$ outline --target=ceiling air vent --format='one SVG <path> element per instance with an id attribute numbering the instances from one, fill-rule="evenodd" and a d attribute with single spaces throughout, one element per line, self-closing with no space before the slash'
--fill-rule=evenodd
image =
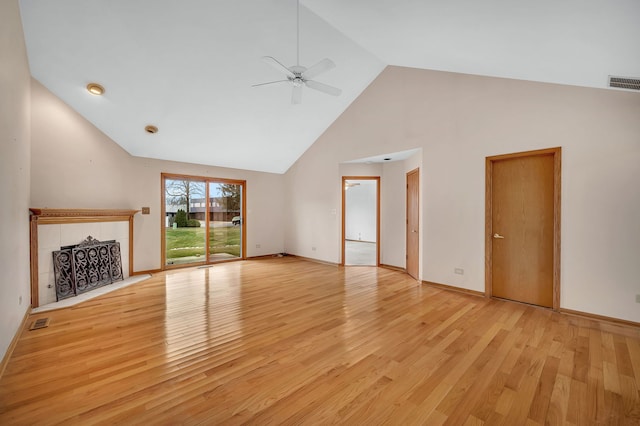
<path id="1" fill-rule="evenodd" d="M 640 77 L 636 78 L 622 77 L 609 76 L 609 87 L 611 87 L 631 90 L 640 91 Z"/>

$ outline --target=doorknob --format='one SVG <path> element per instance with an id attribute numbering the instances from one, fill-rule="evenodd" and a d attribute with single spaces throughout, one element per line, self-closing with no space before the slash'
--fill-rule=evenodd
<path id="1" fill-rule="evenodd" d="M 505 237 L 497 233 L 496 232 L 493 236 L 494 239 L 504 239 Z"/>
<path id="2" fill-rule="evenodd" d="M 417 233 L 417 230 L 413 230 L 410 232 L 414 233 Z"/>

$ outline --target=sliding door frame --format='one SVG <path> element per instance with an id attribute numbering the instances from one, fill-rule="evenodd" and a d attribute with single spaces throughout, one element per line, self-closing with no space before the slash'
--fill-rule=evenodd
<path id="1" fill-rule="evenodd" d="M 229 262 L 241 260 L 246 260 L 246 180 L 240 180 L 179 174 L 165 173 L 161 173 L 161 215 L 160 219 L 161 235 L 161 270 L 175 269 L 219 263 Z M 196 182 L 203 182 L 205 186 L 205 254 L 204 261 L 186 264 L 166 265 L 166 229 L 165 225 L 166 215 L 166 192 L 165 181 L 168 179 L 183 180 L 192 180 Z M 241 250 L 240 255 L 237 259 L 219 260 L 214 262 L 209 260 L 209 242 L 210 222 L 209 218 L 210 214 L 210 198 L 209 189 L 210 183 L 234 184 L 242 186 L 241 197 Z"/>

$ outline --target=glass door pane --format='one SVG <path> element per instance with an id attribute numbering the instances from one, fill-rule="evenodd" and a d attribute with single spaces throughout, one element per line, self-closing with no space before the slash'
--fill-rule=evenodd
<path id="1" fill-rule="evenodd" d="M 209 261 L 212 262 L 238 258 L 242 257 L 242 249 L 241 244 L 242 240 L 243 218 L 241 217 L 242 207 L 242 196 L 243 184 L 211 182 L 209 184 Z"/>
<path id="2" fill-rule="evenodd" d="M 165 257 L 166 265 L 174 265 L 196 263 L 202 263 L 206 261 L 205 251 L 206 238 L 206 205 L 205 182 L 186 179 L 173 179 L 165 178 Z"/>

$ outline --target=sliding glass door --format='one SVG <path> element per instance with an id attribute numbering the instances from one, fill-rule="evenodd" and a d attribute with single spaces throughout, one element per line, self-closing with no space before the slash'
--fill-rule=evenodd
<path id="1" fill-rule="evenodd" d="M 209 213 L 209 261 L 213 262 L 221 260 L 236 259 L 241 257 L 242 249 L 242 224 L 243 220 L 242 209 L 242 189 L 243 185 L 234 183 L 210 182 L 209 187 L 210 206 Z"/>
<path id="2" fill-rule="evenodd" d="M 205 261 L 206 240 L 205 236 L 206 220 L 204 203 L 206 188 L 205 182 L 185 178 L 173 179 L 166 178 L 164 182 L 165 206 L 164 224 L 165 228 L 165 265 L 178 265 L 194 263 L 200 263 Z"/>
<path id="3" fill-rule="evenodd" d="M 162 185 L 163 203 L 162 214 L 163 267 L 167 268 L 180 265 L 196 265 L 244 258 L 244 211 L 245 181 L 176 175 L 162 174 Z"/>

